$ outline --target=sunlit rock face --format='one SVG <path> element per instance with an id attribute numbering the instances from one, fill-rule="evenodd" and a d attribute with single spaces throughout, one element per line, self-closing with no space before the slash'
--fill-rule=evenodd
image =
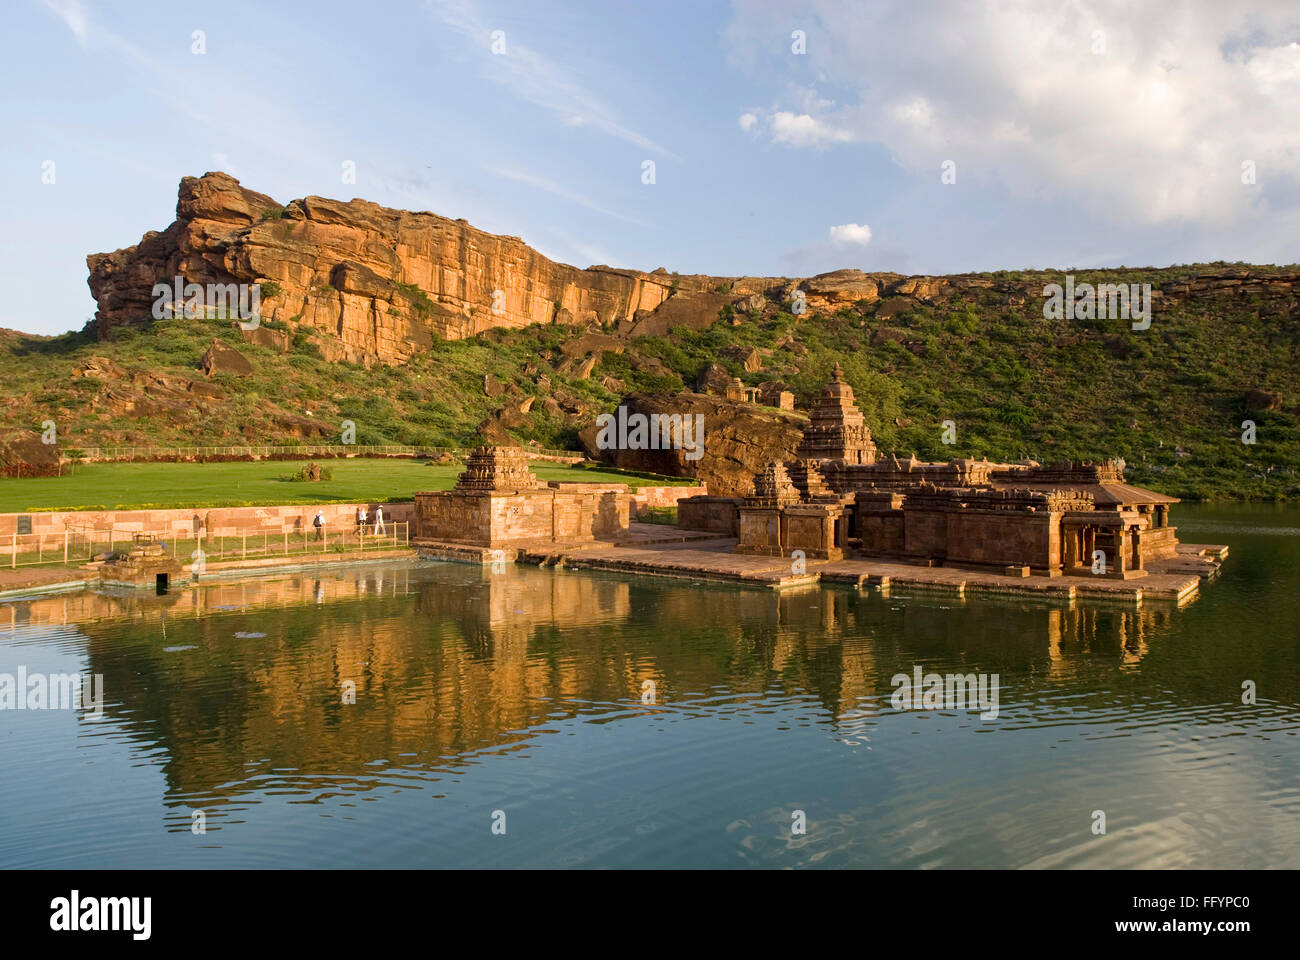
<path id="1" fill-rule="evenodd" d="M 269 196 L 246 189 L 225 173 L 181 180 L 175 222 L 161 232 L 150 232 L 135 246 L 87 257 L 90 288 L 98 303 L 96 325 L 102 337 L 113 325 L 146 321 L 154 308 L 153 284 L 171 282 L 175 275 L 195 284 L 261 283 L 261 317 L 314 327 L 327 358 L 367 363 L 398 363 L 438 339 L 459 339 L 487 329 L 556 321 L 605 323 L 634 320 L 638 311 L 653 311 L 673 294 L 673 277 L 598 266 L 584 270 L 550 261 L 516 237 L 496 236 L 432 213 L 389 209 L 364 200 L 340 201 L 311 196 L 283 205 Z M 701 278 L 679 278 L 678 289 L 688 292 L 704 285 Z"/>
<path id="2" fill-rule="evenodd" d="M 294 332 L 309 332 L 327 359 L 365 363 L 400 363 L 439 340 L 466 338 L 490 329 L 542 323 L 599 324 L 620 338 L 665 334 L 681 325 L 699 330 L 716 322 L 722 313 L 772 315 L 785 303 L 797 311 L 827 312 L 888 297 L 892 313 L 983 281 L 839 270 L 806 279 L 669 274 L 663 267 L 650 272 L 599 265 L 582 269 L 550 260 L 516 237 L 491 234 L 434 213 L 392 209 L 361 199 L 343 201 L 311 196 L 285 203 L 247 188 L 226 173 L 212 172 L 180 180 L 175 221 L 162 231 L 149 231 L 135 246 L 87 256 L 89 286 L 98 306 L 94 324 L 102 339 L 117 325 L 144 323 L 154 316 L 156 284 L 241 285 L 258 285 L 260 317 L 288 325 L 288 330 L 245 329 L 245 339 L 288 351 Z M 746 370 L 759 360 L 750 356 Z"/>

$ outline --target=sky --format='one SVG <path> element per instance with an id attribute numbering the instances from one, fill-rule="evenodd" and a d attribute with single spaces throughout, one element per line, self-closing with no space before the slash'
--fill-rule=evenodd
<path id="1" fill-rule="evenodd" d="M 1300 3 L 1288 2 L 1052 2 L 1048 0 L 783 2 L 487 0 L 252 2 L 8 0 L 0 43 L 0 199 L 6 222 L 0 237 L 0 326 L 48 335 L 82 327 L 96 309 L 86 283 L 85 255 L 125 247 L 172 222 L 180 177 L 221 169 L 282 202 L 312 194 L 433 212 L 523 240 L 557 261 L 720 275 L 806 276 L 841 268 L 921 274 L 1240 261 L 1285 264 L 1300 262 Z"/>

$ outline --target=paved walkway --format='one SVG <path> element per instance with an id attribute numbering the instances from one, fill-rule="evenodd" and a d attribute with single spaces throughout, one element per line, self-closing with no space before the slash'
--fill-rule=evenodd
<path id="1" fill-rule="evenodd" d="M 958 596 L 996 595 L 1037 597 L 1068 601 L 1087 599 L 1139 604 L 1145 599 L 1183 603 L 1196 596 L 1201 579 L 1217 573 L 1218 563 L 1191 553 L 1160 566 L 1144 578 L 1123 580 L 1074 576 L 1050 578 L 1041 576 L 1024 578 L 946 567 L 931 567 L 856 557 L 838 561 L 806 560 L 798 571 L 791 559 L 733 554 L 735 538 L 683 542 L 555 545 L 519 550 L 520 561 L 578 569 L 597 569 L 686 578 L 731 581 L 778 589 L 828 582 L 897 591 L 936 592 Z"/>

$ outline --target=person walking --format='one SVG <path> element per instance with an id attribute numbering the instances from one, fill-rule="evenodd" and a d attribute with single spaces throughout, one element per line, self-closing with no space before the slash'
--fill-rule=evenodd
<path id="1" fill-rule="evenodd" d="M 324 522 L 323 511 L 318 510 L 313 519 L 313 526 L 316 532 L 315 539 L 319 541 L 323 539 Z"/>
<path id="2" fill-rule="evenodd" d="M 357 530 L 359 538 L 364 536 L 367 522 L 367 511 L 364 505 L 358 509 L 357 516 Z"/>
<path id="3" fill-rule="evenodd" d="M 374 532 L 376 536 L 381 536 L 385 535 L 384 519 L 383 515 L 382 506 L 379 504 L 376 508 L 374 521 L 375 527 Z"/>

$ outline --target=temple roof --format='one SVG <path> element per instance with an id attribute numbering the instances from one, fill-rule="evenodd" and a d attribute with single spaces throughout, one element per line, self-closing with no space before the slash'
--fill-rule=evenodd
<path id="1" fill-rule="evenodd" d="M 1128 484 L 1113 482 L 1070 483 L 1054 482 L 1039 484 L 1021 478 L 1013 481 L 994 480 L 993 487 L 1001 489 L 1015 488 L 1022 489 L 1040 488 L 1090 494 L 1098 508 L 1133 505 L 1154 505 L 1179 503 L 1180 499 Z"/>

